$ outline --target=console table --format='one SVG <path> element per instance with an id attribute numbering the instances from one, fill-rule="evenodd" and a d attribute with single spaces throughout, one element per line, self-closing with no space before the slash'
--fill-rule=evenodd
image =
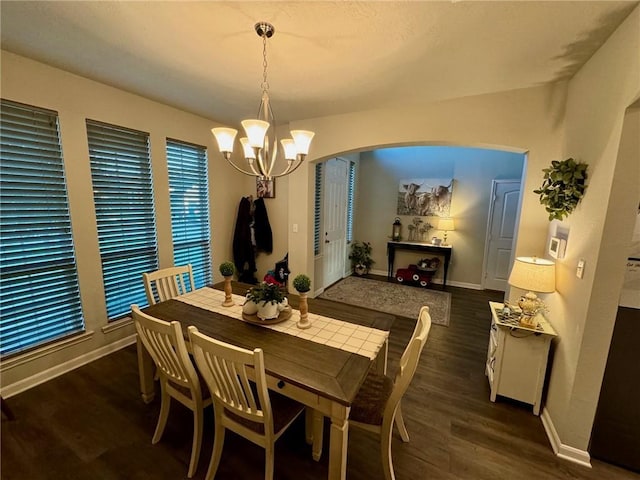
<path id="1" fill-rule="evenodd" d="M 441 246 L 426 243 L 414 242 L 401 242 L 391 241 L 387 243 L 388 267 L 388 278 L 392 278 L 394 269 L 395 251 L 400 250 L 419 251 L 444 256 L 444 268 L 443 289 L 446 285 L 447 275 L 450 261 L 452 254 L 452 245 Z"/>

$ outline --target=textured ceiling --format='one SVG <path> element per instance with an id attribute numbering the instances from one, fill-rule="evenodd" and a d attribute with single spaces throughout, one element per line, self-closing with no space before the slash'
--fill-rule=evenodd
<path id="1" fill-rule="evenodd" d="M 601 45 L 639 2 L 635 1 L 445 2 L 424 1 L 410 2 L 244 2 L 156 2 L 152 1 L 18 2 L 1 1 L 1 48 L 225 123 L 234 124 L 257 113 L 262 77 L 262 41 L 252 28 L 257 21 L 270 21 L 277 31 L 268 43 L 268 55 L 270 94 L 278 123 L 397 104 L 421 104 L 438 100 L 529 87 L 570 77 Z"/>

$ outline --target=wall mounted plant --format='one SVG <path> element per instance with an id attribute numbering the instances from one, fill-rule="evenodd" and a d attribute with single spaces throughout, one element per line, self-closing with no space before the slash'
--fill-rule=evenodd
<path id="1" fill-rule="evenodd" d="M 539 189 L 534 190 L 534 193 L 538 194 L 540 202 L 549 214 L 549 220 L 557 219 L 560 220 L 572 213 L 584 195 L 586 187 L 587 171 L 588 164 L 584 163 L 576 162 L 572 157 L 562 161 L 553 160 L 549 168 L 543 169 L 544 175 L 543 183 Z"/>

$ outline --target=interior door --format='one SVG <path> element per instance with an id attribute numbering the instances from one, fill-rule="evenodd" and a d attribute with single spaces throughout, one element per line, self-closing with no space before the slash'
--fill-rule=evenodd
<path id="1" fill-rule="evenodd" d="M 338 158 L 327 161 L 325 170 L 323 213 L 324 225 L 324 246 L 323 253 L 324 263 L 323 267 L 324 272 L 323 279 L 325 288 L 341 279 L 345 270 L 346 244 L 346 221 L 348 178 L 348 162 L 343 159 Z"/>
<path id="2" fill-rule="evenodd" d="M 506 290 L 518 214 L 521 183 L 519 181 L 503 180 L 493 180 L 487 234 L 485 256 L 484 288 L 502 291 Z"/>

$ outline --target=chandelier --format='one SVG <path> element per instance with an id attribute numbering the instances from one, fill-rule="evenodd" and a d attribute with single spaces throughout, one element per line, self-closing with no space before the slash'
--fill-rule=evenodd
<path id="1" fill-rule="evenodd" d="M 269 86 L 267 79 L 267 55 L 266 51 L 267 39 L 273 36 L 275 29 L 271 24 L 264 22 L 258 22 L 255 26 L 255 31 L 263 40 L 263 68 L 262 95 L 257 119 L 248 119 L 241 122 L 247 136 L 239 139 L 243 149 L 245 164 L 240 166 L 231 159 L 232 152 L 237 130 L 225 127 L 213 128 L 212 132 L 217 141 L 219 149 L 226 160 L 236 169 L 244 174 L 258 177 L 268 180 L 290 174 L 300 166 L 308 153 L 310 144 L 315 132 L 303 130 L 291 130 L 291 137 L 280 141 L 282 145 L 286 164 L 278 174 L 273 171 L 278 155 L 278 140 L 276 136 L 276 125 L 268 94 Z"/>

